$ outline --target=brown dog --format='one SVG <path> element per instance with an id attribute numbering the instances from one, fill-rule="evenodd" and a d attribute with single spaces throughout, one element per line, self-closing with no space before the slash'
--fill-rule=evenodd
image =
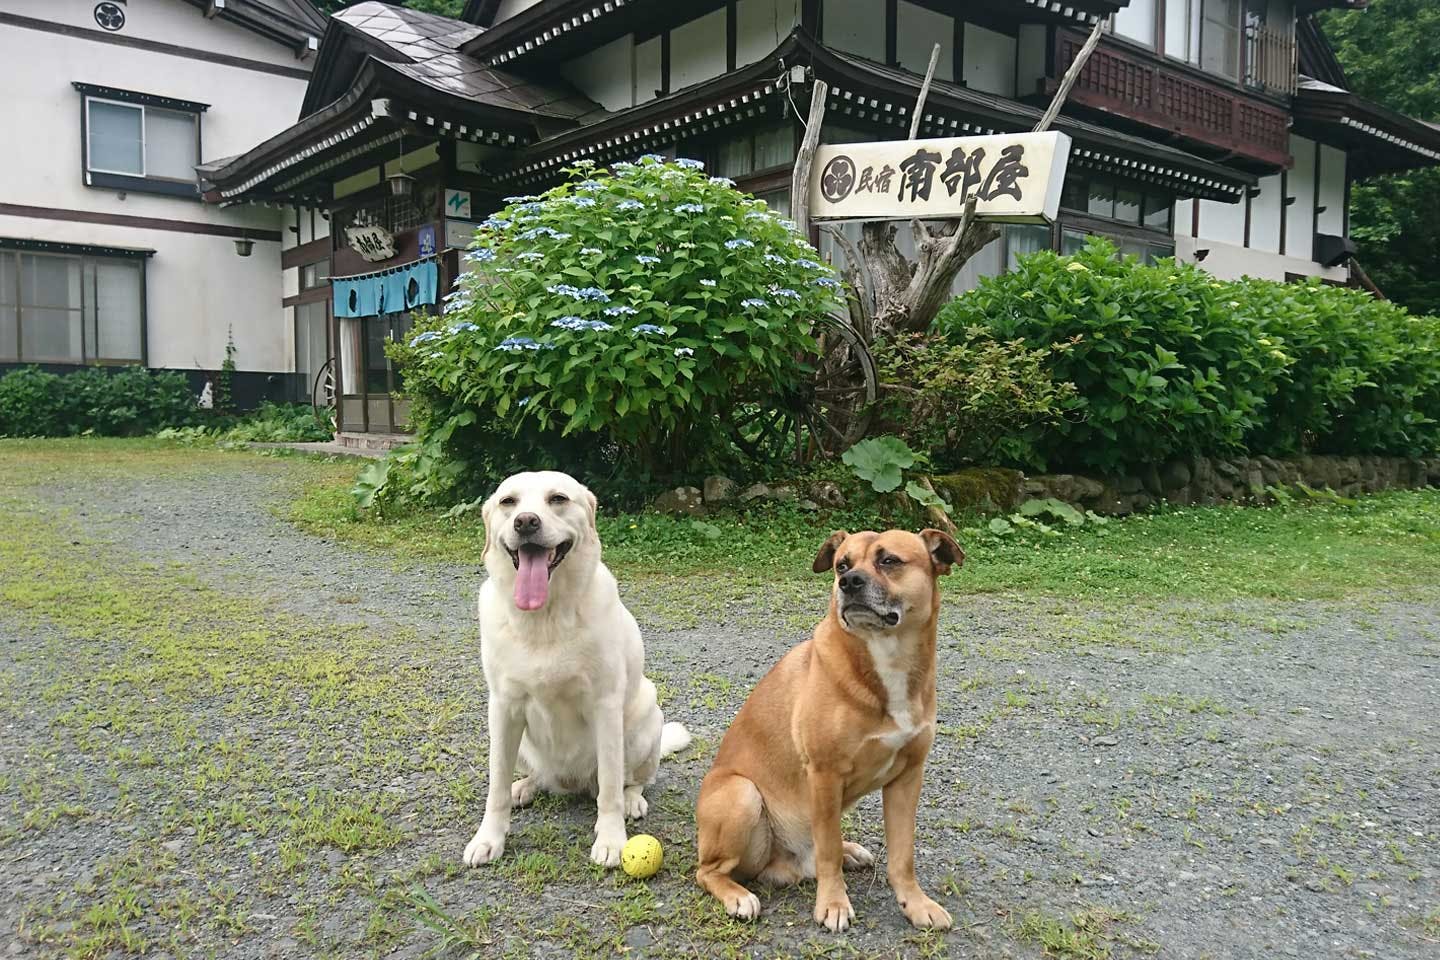
<path id="1" fill-rule="evenodd" d="M 714 765 L 703 781 L 697 807 L 699 862 L 697 881 L 737 918 L 758 916 L 759 899 L 736 881 L 752 878 L 778 886 L 814 876 L 817 880 L 815 920 L 838 933 L 854 920 L 841 867 L 874 863 L 867 849 L 841 838 L 841 814 L 866 794 L 882 787 L 889 882 L 906 917 L 917 927 L 950 928 L 951 916 L 919 887 L 914 870 L 914 831 L 924 763 L 933 739 L 936 713 L 936 635 L 940 598 L 936 578 L 963 562 L 964 552 L 949 534 L 928 528 L 918 535 L 903 531 L 834 533 L 820 549 L 812 568 L 836 573 L 829 611 L 810 639 L 791 650 L 755 687 L 722 741 Z"/>

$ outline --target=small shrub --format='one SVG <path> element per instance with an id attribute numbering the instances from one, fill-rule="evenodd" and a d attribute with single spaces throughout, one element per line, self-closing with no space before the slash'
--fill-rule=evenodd
<path id="1" fill-rule="evenodd" d="M 129 367 L 112 372 L 99 368 L 85 368 L 62 376 L 33 368 L 22 368 L 0 377 L 0 436 L 67 436 L 89 434 L 108 436 L 136 436 L 150 434 L 168 427 L 182 427 L 196 422 L 199 412 L 184 375 L 171 371 L 151 371 L 142 367 Z"/>
<path id="2" fill-rule="evenodd" d="M 696 470 L 724 458 L 736 409 L 780 395 L 804 375 L 799 358 L 815 345 L 809 331 L 814 318 L 833 308 L 840 285 L 828 265 L 762 202 L 738 193 L 727 179 L 706 177 L 697 162 L 648 157 L 605 173 L 579 163 L 569 181 L 538 197 L 516 197 L 482 226 L 466 257 L 472 268 L 449 297 L 444 317 L 421 320 L 408 344 L 394 345 L 391 356 L 406 370 L 407 390 L 423 406 L 415 421 L 421 441 L 444 434 L 447 442 L 420 455 L 467 461 L 479 424 L 497 423 L 538 459 L 604 460 L 644 479 Z"/>
<path id="3" fill-rule="evenodd" d="M 1263 334 L 1257 321 L 1226 295 L 1226 286 L 1195 266 L 1166 260 L 1149 267 L 1131 258 L 1118 259 L 1110 242 L 1093 237 L 1082 252 L 1067 258 L 1045 251 L 1022 259 L 1016 271 L 982 280 L 979 287 L 949 304 L 936 320 L 939 332 L 958 342 L 971 327 L 985 327 L 1002 340 L 1020 340 L 1036 351 L 1067 344 L 1047 360 L 1053 380 L 1075 384 L 1074 415 L 1030 429 L 1027 436 L 1044 464 L 1118 473 L 1131 464 L 1157 462 L 1178 454 L 1209 454 L 1237 450 L 1262 422 L 1262 406 L 1286 360 L 1261 342 Z"/>
<path id="4" fill-rule="evenodd" d="M 880 342 L 874 348 L 883 397 L 879 413 L 884 427 L 927 454 L 935 468 L 951 471 L 969 463 L 1026 463 L 1034 459 L 1021 438 L 1031 428 L 1060 421 L 1076 394 L 1074 385 L 1053 380 L 1048 366 L 1054 354 L 1069 348 L 1065 343 L 1032 350 L 1023 340 L 1000 341 L 983 328 L 973 327 L 957 333 L 954 342 L 941 337 L 916 334 Z"/>
<path id="5" fill-rule="evenodd" d="M 244 416 L 232 427 L 224 433 L 222 438 L 227 440 L 261 442 L 318 442 L 332 440 L 333 431 L 327 419 L 317 416 L 312 406 L 301 404 L 281 404 L 265 401 L 252 413 Z"/>

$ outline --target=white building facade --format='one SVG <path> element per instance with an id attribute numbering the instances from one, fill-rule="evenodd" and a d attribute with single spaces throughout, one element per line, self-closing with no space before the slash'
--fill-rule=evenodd
<path id="1" fill-rule="evenodd" d="M 188 372 L 197 390 L 217 374 L 233 342 L 234 396 L 245 406 L 261 399 L 293 399 L 305 392 L 297 375 L 296 311 L 281 304 L 287 292 L 298 293 L 298 268 L 291 269 L 291 292 L 283 289 L 282 250 L 315 238 L 308 219 L 277 205 L 215 205 L 202 202 L 195 166 L 242 152 L 292 123 L 299 113 L 324 20 L 305 0 L 106 0 L 101 3 L 5 0 L 0 3 L 0 121 L 20 145 L 0 159 L 0 368 L 34 363 L 59 371 L 85 365 L 137 365 Z"/>

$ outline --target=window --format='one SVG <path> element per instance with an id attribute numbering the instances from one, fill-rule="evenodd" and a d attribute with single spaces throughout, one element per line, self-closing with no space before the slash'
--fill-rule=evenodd
<path id="1" fill-rule="evenodd" d="M 1019 257 L 1040 251 L 1052 249 L 1051 226 L 1043 224 L 1011 224 L 1003 227 L 1006 252 L 1006 272 L 1017 269 Z"/>
<path id="2" fill-rule="evenodd" d="M 82 104 L 85 136 L 85 177 L 87 185 L 110 189 L 123 189 L 191 197 L 198 197 L 198 181 L 195 167 L 200 161 L 200 115 L 206 105 L 76 84 L 87 93 Z M 88 94 L 101 89 L 106 96 Z"/>
<path id="3" fill-rule="evenodd" d="M 330 358 L 328 302 L 316 301 L 295 306 L 295 358 L 296 372 L 299 376 L 304 398 L 310 400 L 317 375 Z"/>
<path id="4" fill-rule="evenodd" d="M 792 164 L 795 156 L 794 127 L 787 125 L 740 136 L 717 145 L 713 163 L 715 175 L 736 178 Z"/>
<path id="5" fill-rule="evenodd" d="M 302 265 L 300 269 L 300 290 L 308 290 L 328 284 L 330 265 L 328 259 Z"/>
<path id="6" fill-rule="evenodd" d="M 1233 80 L 1239 80 L 1240 40 L 1240 0 L 1203 0 L 1200 48 L 1200 66 L 1206 71 L 1222 75 Z"/>
<path id="7" fill-rule="evenodd" d="M 1068 177 L 1062 194 L 1062 207 L 1096 217 L 1165 232 L 1170 232 L 1172 203 L 1169 195 L 1143 191 L 1140 187 L 1123 185 L 1105 178 Z"/>
<path id="8" fill-rule="evenodd" d="M 0 250 L 0 361 L 69 364 L 143 362 L 143 265 L 139 260 L 83 256 L 70 256 L 5 249 Z"/>

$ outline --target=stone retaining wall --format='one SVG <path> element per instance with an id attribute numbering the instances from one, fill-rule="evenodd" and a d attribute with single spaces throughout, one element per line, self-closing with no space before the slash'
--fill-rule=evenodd
<path id="1" fill-rule="evenodd" d="M 934 479 L 938 489 L 958 505 L 1006 512 L 1028 499 L 1051 497 L 1103 515 L 1121 516 L 1143 510 L 1162 501 L 1172 505 L 1210 505 L 1227 502 L 1267 502 L 1273 499 L 1266 487 L 1329 489 L 1343 496 L 1440 484 L 1440 458 L 1417 459 L 1371 456 L 1307 456 L 1285 460 L 1262 456 L 1225 458 L 1198 457 L 1175 460 L 1122 477 L 1105 480 L 1070 474 L 1027 476 L 1018 471 L 981 468 Z"/>

